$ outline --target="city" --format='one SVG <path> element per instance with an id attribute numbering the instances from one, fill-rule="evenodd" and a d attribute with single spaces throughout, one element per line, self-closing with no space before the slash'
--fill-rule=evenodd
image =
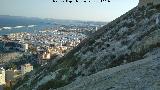
<path id="1" fill-rule="evenodd" d="M 15 84 L 17 80 L 22 79 L 26 73 L 31 72 L 33 69 L 46 65 L 54 60 L 62 57 L 68 52 L 78 45 L 83 40 L 103 26 L 102 24 L 91 24 L 87 23 L 86 26 L 78 25 L 61 25 L 56 27 L 58 28 L 47 28 L 43 30 L 41 30 L 35 33 L 23 32 L 16 33 L 12 33 L 5 35 L 0 36 L 0 43 L 1 53 L 5 53 L 9 54 L 4 57 L 4 54 L 1 54 L 0 62 L 1 67 L 2 67 L 0 71 L 1 71 L 0 78 L 1 76 L 0 82 L 1 85 L 5 85 L 5 88 L 11 88 Z M 26 57 L 28 57 L 24 60 L 21 60 L 25 58 Z M 28 58 L 31 57 L 32 59 Z"/>

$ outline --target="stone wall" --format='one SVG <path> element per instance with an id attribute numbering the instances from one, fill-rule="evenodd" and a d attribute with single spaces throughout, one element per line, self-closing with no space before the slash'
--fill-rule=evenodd
<path id="1" fill-rule="evenodd" d="M 160 0 L 139 0 L 139 2 L 138 6 L 141 6 L 139 7 L 143 6 L 147 6 L 147 4 L 152 3 L 153 5 L 157 5 L 160 4 Z"/>

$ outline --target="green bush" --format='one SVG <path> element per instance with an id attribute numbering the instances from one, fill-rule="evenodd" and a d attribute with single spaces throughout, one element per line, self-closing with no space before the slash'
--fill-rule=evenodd
<path id="1" fill-rule="evenodd" d="M 158 5 L 156 5 L 155 8 L 160 11 L 160 4 Z"/>
<path id="2" fill-rule="evenodd" d="M 95 40 L 94 39 L 90 39 L 88 42 L 89 46 L 93 44 L 94 42 L 95 44 Z"/>
<path id="3" fill-rule="evenodd" d="M 65 85 L 69 83 L 63 80 L 51 80 L 49 81 L 43 85 L 39 86 L 37 90 L 49 90 L 50 88 L 54 89 L 65 86 Z"/>
<path id="4" fill-rule="evenodd" d="M 56 69 L 64 68 L 71 67 L 77 67 L 78 61 L 79 63 L 79 58 L 75 56 L 74 56 L 70 58 L 65 58 L 57 65 Z"/>

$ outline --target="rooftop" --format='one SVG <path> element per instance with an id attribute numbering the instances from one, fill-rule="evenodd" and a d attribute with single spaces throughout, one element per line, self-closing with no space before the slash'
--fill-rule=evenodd
<path id="1" fill-rule="evenodd" d="M 25 64 L 21 66 L 28 67 L 33 66 L 30 64 Z"/>

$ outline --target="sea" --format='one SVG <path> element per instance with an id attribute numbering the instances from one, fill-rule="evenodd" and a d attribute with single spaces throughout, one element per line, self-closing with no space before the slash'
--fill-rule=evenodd
<path id="1" fill-rule="evenodd" d="M 20 26 L 8 27 L 4 27 L 0 28 L 0 36 L 5 35 L 7 35 L 13 33 L 25 32 L 29 33 L 33 33 L 37 34 L 41 32 L 38 32 L 46 29 L 51 29 L 59 27 L 57 26 L 59 25 L 51 24 L 39 24 L 37 25 L 29 25 L 25 26 L 24 24 L 24 26 Z"/>

